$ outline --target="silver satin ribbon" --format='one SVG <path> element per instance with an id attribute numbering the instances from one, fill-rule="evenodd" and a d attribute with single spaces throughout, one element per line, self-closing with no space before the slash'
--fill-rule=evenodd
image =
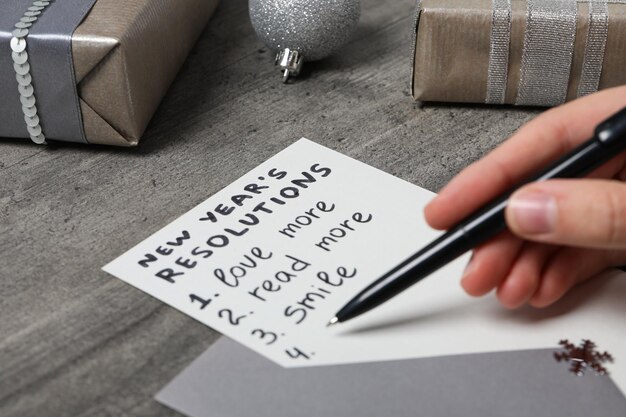
<path id="1" fill-rule="evenodd" d="M 511 30 L 511 0 L 493 0 L 493 5 L 490 48 L 490 57 L 488 71 L 488 75 L 486 103 L 491 104 L 503 104 L 505 100 L 507 82 L 509 54 Z"/>
<path id="2" fill-rule="evenodd" d="M 585 47 L 583 64 L 581 78 L 578 90 L 578 97 L 590 94 L 597 91 L 601 75 L 608 32 L 609 19 L 608 14 L 608 5 L 606 0 L 589 0 L 589 23 Z"/>
<path id="3" fill-rule="evenodd" d="M 521 74 L 516 105 L 529 105 L 552 106 L 563 103 L 566 98 L 573 53 L 576 30 L 577 14 L 577 2 L 573 0 L 528 0 L 526 28 L 521 66 Z"/>

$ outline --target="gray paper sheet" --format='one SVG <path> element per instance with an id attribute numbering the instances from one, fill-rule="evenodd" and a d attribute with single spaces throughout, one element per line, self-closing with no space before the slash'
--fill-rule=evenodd
<path id="1" fill-rule="evenodd" d="M 626 417 L 626 399 L 609 377 L 590 374 L 578 377 L 568 371 L 568 364 L 555 362 L 552 349 L 478 354 L 332 366 L 285 369 L 227 338 L 223 337 L 156 395 L 158 401 L 190 417 L 429 417 Z"/>

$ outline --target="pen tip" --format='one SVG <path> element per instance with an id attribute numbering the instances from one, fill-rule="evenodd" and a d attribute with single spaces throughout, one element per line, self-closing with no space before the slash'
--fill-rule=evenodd
<path id="1" fill-rule="evenodd" d="M 338 318 L 337 317 L 333 317 L 327 324 L 327 327 L 329 327 L 339 322 Z"/>

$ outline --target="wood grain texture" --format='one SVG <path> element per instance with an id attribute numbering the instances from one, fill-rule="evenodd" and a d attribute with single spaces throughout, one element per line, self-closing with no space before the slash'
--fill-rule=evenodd
<path id="1" fill-rule="evenodd" d="M 435 192 L 462 168 L 485 153 L 534 115 L 537 110 L 444 105 L 417 107 L 408 95 L 413 0 L 363 0 L 363 17 L 356 39 L 331 59 L 307 65 L 304 76 L 291 85 L 282 85 L 269 51 L 257 40 L 250 25 L 245 0 L 223 0 L 214 16 L 155 116 L 139 149 L 60 145 L 40 147 L 21 141 L 1 140 L 0 149 L 0 417 L 173 416 L 179 415 L 155 402 L 151 396 L 219 337 L 214 331 L 99 270 L 102 266 L 265 160 L 303 136 Z"/>

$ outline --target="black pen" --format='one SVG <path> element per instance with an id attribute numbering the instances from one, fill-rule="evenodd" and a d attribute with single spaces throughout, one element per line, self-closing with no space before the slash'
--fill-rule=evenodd
<path id="1" fill-rule="evenodd" d="M 448 231 L 375 281 L 351 300 L 329 321 L 328 325 L 347 321 L 364 313 L 387 301 L 468 251 L 487 241 L 506 228 L 505 211 L 509 197 L 516 190 L 529 182 L 546 180 L 556 178 L 573 178 L 583 176 L 610 159 L 626 148 L 626 107 L 598 125 L 592 138 L 581 145 L 535 176 L 517 185 L 467 217 Z"/>

